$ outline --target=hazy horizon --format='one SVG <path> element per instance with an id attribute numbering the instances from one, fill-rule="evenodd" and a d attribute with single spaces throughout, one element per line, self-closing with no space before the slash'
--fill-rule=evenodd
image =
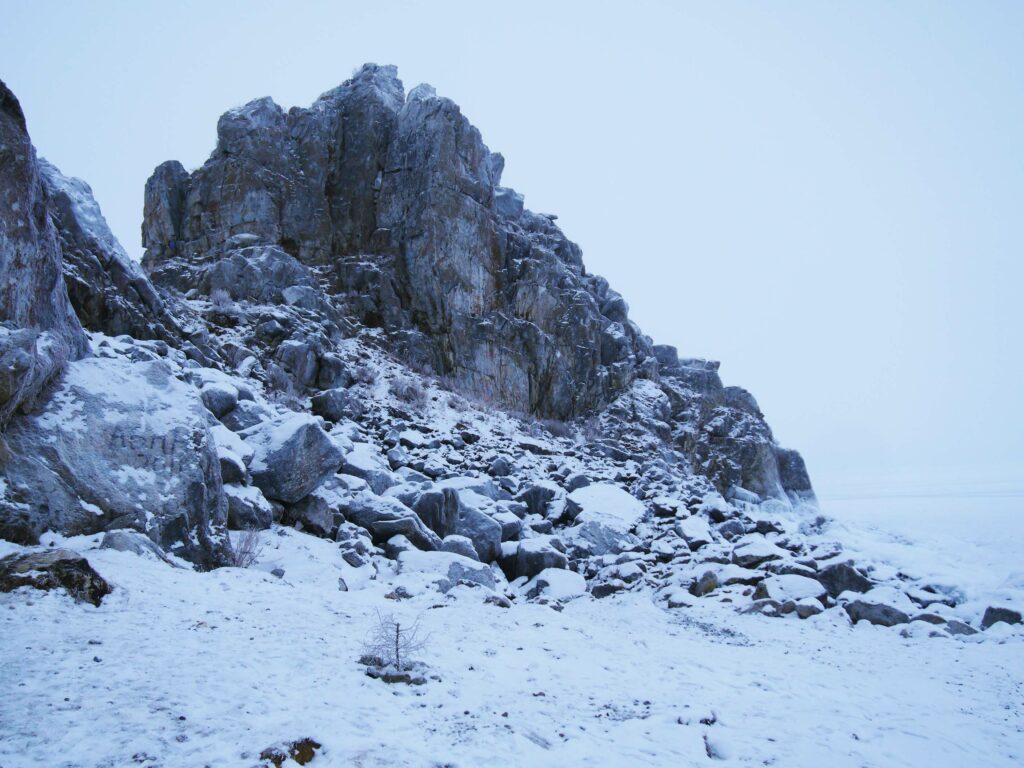
<path id="1" fill-rule="evenodd" d="M 1010 3 L 818 5 L 632 3 L 624 12 L 602 4 L 519 4 L 501 19 L 486 16 L 469 3 L 388 3 L 386 9 L 325 3 L 186 3 L 160 8 L 135 3 L 7 3 L 0 38 L 0 74 L 21 101 L 38 154 L 90 184 L 117 238 L 138 259 L 144 182 L 156 165 L 171 158 L 197 168 L 213 150 L 218 115 L 230 107 L 270 94 L 282 107 L 307 106 L 366 61 L 396 64 L 407 90 L 424 81 L 459 104 L 491 149 L 506 156 L 504 183 L 519 190 L 533 210 L 556 213 L 566 234 L 582 246 L 587 270 L 604 275 L 630 304 L 632 317 L 656 342 L 676 345 L 682 355 L 722 360 L 722 380 L 752 391 L 781 443 L 802 451 L 817 490 L 825 496 L 883 488 L 1024 493 L 1024 364 L 1018 350 L 1024 325 L 1021 211 L 1024 207 L 1024 6 Z"/>

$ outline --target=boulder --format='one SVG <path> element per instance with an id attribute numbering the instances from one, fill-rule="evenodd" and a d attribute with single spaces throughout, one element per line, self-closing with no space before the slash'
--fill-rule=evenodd
<path id="1" fill-rule="evenodd" d="M 116 551 L 129 552 L 139 556 L 156 559 L 168 563 L 172 563 L 156 543 L 140 532 L 128 529 L 106 531 L 100 545 L 100 549 L 111 549 Z"/>
<path id="2" fill-rule="evenodd" d="M 323 538 L 334 538 L 344 512 L 348 505 L 348 498 L 329 487 L 330 479 L 324 484 L 299 501 L 287 507 L 286 521 L 302 530 Z"/>
<path id="3" fill-rule="evenodd" d="M 70 364 L 63 380 L 41 412 L 13 420 L 6 433 L 8 451 L 0 462 L 7 484 L 24 489 L 35 532 L 51 529 L 70 535 L 94 533 L 117 528 L 131 528 L 145 532 L 161 547 L 207 568 L 227 562 L 224 538 L 227 513 L 216 446 L 207 424 L 208 415 L 194 388 L 177 380 L 163 361 L 132 363 L 119 358 L 90 358 Z"/>
<path id="4" fill-rule="evenodd" d="M 549 539 L 542 537 L 523 539 L 519 542 L 514 559 L 514 570 L 510 577 L 514 578 L 523 577 L 532 578 L 543 571 L 550 569 L 564 569 L 568 567 L 568 560 L 565 554 L 559 551 L 552 546 Z"/>
<path id="5" fill-rule="evenodd" d="M 572 571 L 560 569 L 546 569 L 538 574 L 524 585 L 522 589 L 524 595 L 529 598 L 544 597 L 552 600 L 567 601 L 585 595 L 587 590 L 586 581 L 582 575 Z"/>
<path id="6" fill-rule="evenodd" d="M 452 534 L 444 537 L 442 541 L 442 551 L 457 554 L 472 560 L 479 560 L 479 556 L 471 539 L 460 535 Z"/>
<path id="7" fill-rule="evenodd" d="M 597 555 L 619 552 L 635 544 L 635 538 L 629 533 L 643 517 L 645 513 L 644 505 L 620 487 L 605 482 L 577 489 L 568 495 L 568 500 L 580 510 L 575 518 L 575 526 L 569 530 L 572 537 L 583 541 L 592 554 Z"/>
<path id="8" fill-rule="evenodd" d="M 418 516 L 429 528 L 440 536 L 444 537 L 454 534 L 466 537 L 472 541 L 478 556 L 482 562 L 491 562 L 500 556 L 501 548 L 502 526 L 476 507 L 463 502 L 463 496 L 469 497 L 473 492 L 467 489 L 461 494 L 452 488 L 440 486 L 419 495 L 413 506 Z"/>
<path id="9" fill-rule="evenodd" d="M 1003 622 L 1009 625 L 1021 624 L 1022 619 L 1021 612 L 1006 608 L 989 606 L 986 610 L 981 621 L 982 630 L 986 630 L 996 623 Z"/>
<path id="10" fill-rule="evenodd" d="M 870 590 L 873 586 L 872 582 L 852 566 L 846 563 L 836 563 L 821 569 L 816 573 L 816 578 L 826 589 L 830 597 L 838 597 L 841 593 L 846 591 L 864 593 Z"/>
<path id="11" fill-rule="evenodd" d="M 407 550 L 398 555 L 399 569 L 401 573 L 424 573 L 437 575 L 440 591 L 447 592 L 460 581 L 476 584 L 492 590 L 498 585 L 493 571 L 487 566 L 473 559 L 452 552 Z"/>
<path id="12" fill-rule="evenodd" d="M 221 423 L 233 432 L 241 432 L 247 430 L 273 418 L 273 414 L 264 406 L 251 400 L 240 400 L 235 407 L 220 418 Z"/>
<path id="13" fill-rule="evenodd" d="M 907 623 L 911 620 L 906 613 L 890 605 L 869 602 L 864 600 L 854 600 L 843 605 L 844 609 L 854 624 L 860 621 L 867 621 L 871 624 L 888 627 Z"/>
<path id="14" fill-rule="evenodd" d="M 242 432 L 241 436 L 253 447 L 255 454 L 250 467 L 253 483 L 269 498 L 288 503 L 298 502 L 339 469 L 344 459 L 343 454 L 312 415 L 298 413 L 287 413 Z"/>
<path id="15" fill-rule="evenodd" d="M 239 399 L 239 390 L 231 384 L 223 383 L 212 383 L 204 385 L 200 391 L 200 395 L 205 406 L 216 418 L 220 419 L 234 408 Z"/>
<path id="16" fill-rule="evenodd" d="M 85 558 L 70 550 L 58 548 L 50 548 L 11 555 L 0 560 L 0 592 L 9 592 L 24 586 L 47 591 L 63 587 L 76 601 L 85 601 L 99 607 L 103 597 L 110 593 L 111 587 L 91 566 Z"/>
<path id="17" fill-rule="evenodd" d="M 274 509 L 258 487 L 250 486 L 241 486 L 233 484 L 225 484 L 224 489 L 228 507 L 228 524 L 230 528 L 237 530 L 260 530 L 269 528 L 272 524 L 274 519 Z"/>
<path id="18" fill-rule="evenodd" d="M 677 521 L 674 526 L 675 531 L 687 544 L 691 551 L 695 551 L 715 540 L 709 525 L 704 518 L 697 516 L 692 516 L 685 519 Z"/>
<path id="19" fill-rule="evenodd" d="M 385 457 L 381 455 L 377 447 L 369 443 L 356 442 L 353 447 L 344 457 L 339 469 L 341 473 L 360 478 L 366 481 L 374 492 L 380 494 L 398 483 L 385 462 Z"/>
<path id="20" fill-rule="evenodd" d="M 357 420 L 362 415 L 364 410 L 361 401 L 348 390 L 340 388 L 334 388 L 319 393 L 311 398 L 312 410 L 314 414 L 321 416 L 331 422 L 337 422 L 347 419 Z"/>
<path id="21" fill-rule="evenodd" d="M 732 562 L 744 568 L 755 568 L 767 562 L 789 556 L 787 551 L 764 539 L 754 539 L 734 548 L 732 555 Z"/>
<path id="22" fill-rule="evenodd" d="M 758 586 L 753 596 L 754 600 L 769 598 L 782 603 L 789 601 L 800 601 L 806 598 L 812 598 L 822 601 L 826 596 L 826 590 L 823 585 L 814 579 L 799 575 L 791 574 L 784 575 L 771 575 L 764 579 Z"/>
<path id="23" fill-rule="evenodd" d="M 363 491 L 353 498 L 346 513 L 346 518 L 369 531 L 375 543 L 380 544 L 399 534 L 405 536 L 413 545 L 422 550 L 436 550 L 441 548 L 442 541 L 438 535 L 424 525 L 416 513 L 394 498 L 377 496 L 369 491 Z"/>
<path id="24" fill-rule="evenodd" d="M 516 500 L 526 505 L 528 513 L 547 516 L 549 503 L 562 493 L 561 489 L 553 483 L 538 483 L 529 486 L 516 496 Z"/>

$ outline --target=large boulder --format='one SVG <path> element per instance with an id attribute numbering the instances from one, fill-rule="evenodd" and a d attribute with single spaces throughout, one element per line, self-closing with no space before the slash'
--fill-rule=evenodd
<path id="1" fill-rule="evenodd" d="M 433 531 L 443 538 L 450 535 L 464 536 L 472 541 L 480 561 L 490 562 L 500 557 L 502 532 L 501 524 L 476 507 L 464 501 L 463 497 L 469 499 L 480 495 L 466 489 L 460 492 L 450 487 L 441 487 L 440 489 L 430 490 L 419 495 L 413 504 L 414 509 L 422 521 Z"/>
<path id="2" fill-rule="evenodd" d="M 194 389 L 176 379 L 163 361 L 132 363 L 120 358 L 91 358 L 71 363 L 58 389 L 39 412 L 12 420 L 6 435 L 8 450 L 0 460 L 8 491 L 18 490 L 35 535 L 47 529 L 71 535 L 92 533 L 117 528 L 131 528 L 145 532 L 161 547 L 206 568 L 224 563 L 226 509 L 216 447 L 207 425 L 207 413 Z"/>
<path id="3" fill-rule="evenodd" d="M 550 569 L 564 569 L 568 567 L 568 560 L 565 554 L 556 549 L 547 538 L 538 537 L 523 540 L 518 543 L 512 569 L 511 578 L 525 577 L 532 578 L 543 571 Z"/>
<path id="4" fill-rule="evenodd" d="M 249 467 L 254 485 L 260 488 L 266 497 L 287 503 L 298 502 L 338 470 L 345 456 L 311 415 L 299 413 L 286 413 L 240 433 L 246 442 L 254 448 L 255 454 Z"/>
<path id="5" fill-rule="evenodd" d="M 1003 607 L 990 607 L 986 609 L 981 622 L 982 629 L 987 629 L 996 623 L 1003 622 L 1009 625 L 1018 624 L 1022 623 L 1021 612 Z"/>

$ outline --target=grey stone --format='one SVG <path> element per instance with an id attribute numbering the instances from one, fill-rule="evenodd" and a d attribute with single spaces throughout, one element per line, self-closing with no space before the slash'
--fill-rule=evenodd
<path id="1" fill-rule="evenodd" d="M 963 622 L 956 620 L 949 620 L 946 624 L 945 628 L 948 633 L 955 636 L 958 635 L 968 636 L 978 634 L 978 630 Z"/>
<path id="2" fill-rule="evenodd" d="M 819 570 L 815 577 L 826 589 L 830 597 L 834 598 L 845 591 L 863 593 L 869 591 L 873 586 L 871 581 L 850 565 L 845 563 L 836 563 Z"/>
<path id="3" fill-rule="evenodd" d="M 239 399 L 239 393 L 237 388 L 227 383 L 210 383 L 203 386 L 200 391 L 200 395 L 205 406 L 219 420 L 235 407 Z"/>
<path id="4" fill-rule="evenodd" d="M 125 334 L 141 339 L 163 339 L 172 342 L 183 335 L 178 323 L 143 270 L 130 258 L 112 234 L 88 185 L 80 179 L 66 177 L 55 167 L 40 158 L 40 173 L 51 202 L 51 209 L 58 232 L 63 261 L 62 270 L 70 301 L 78 317 L 86 328 L 113 336 Z"/>
<path id="5" fill-rule="evenodd" d="M 242 432 L 263 422 L 269 420 L 272 416 L 271 412 L 261 405 L 251 400 L 239 400 L 235 407 L 220 418 L 221 423 L 234 432 Z"/>
<path id="6" fill-rule="evenodd" d="M 128 529 L 107 531 L 104 535 L 100 545 L 100 549 L 112 549 L 116 551 L 128 552 L 145 557 L 153 557 L 164 562 L 170 562 L 166 555 L 158 545 L 145 535 L 137 531 Z"/>
<path id="7" fill-rule="evenodd" d="M 473 560 L 480 560 L 472 540 L 464 536 L 451 534 L 444 537 L 442 541 L 442 551 L 458 554 Z"/>
<path id="8" fill-rule="evenodd" d="M 321 392 L 311 398 L 312 412 L 321 416 L 329 421 L 338 422 L 344 419 L 359 419 L 365 411 L 361 402 L 351 391 L 340 388 L 336 388 Z"/>
<path id="9" fill-rule="evenodd" d="M 312 416 L 301 414 L 286 414 L 247 430 L 242 434 L 257 452 L 250 466 L 253 482 L 269 498 L 293 504 L 303 498 L 339 469 L 345 457 Z"/>
<path id="10" fill-rule="evenodd" d="M 1022 619 L 1021 612 L 1006 608 L 989 606 L 986 610 L 981 622 L 981 627 L 984 631 L 996 623 L 1003 622 L 1009 625 L 1021 624 Z"/>
<path id="11" fill-rule="evenodd" d="M 910 622 L 909 615 L 892 606 L 859 600 L 855 600 L 845 604 L 844 609 L 854 624 L 860 621 L 867 621 L 872 624 L 889 627 Z"/>
<path id="12" fill-rule="evenodd" d="M 396 499 L 377 496 L 365 490 L 353 499 L 346 513 L 346 518 L 370 531 L 375 543 L 383 543 L 399 534 L 405 537 L 416 547 L 423 550 L 436 550 L 441 548 L 442 541 L 438 535 L 424 525 L 417 514 Z"/>
<path id="13" fill-rule="evenodd" d="M 274 509 L 258 488 L 250 486 L 245 487 L 226 483 L 224 490 L 228 508 L 228 524 L 230 528 L 237 530 L 261 530 L 270 528 L 274 520 Z"/>
<path id="14" fill-rule="evenodd" d="M 512 571 L 509 575 L 512 579 L 524 576 L 531 579 L 538 574 L 549 568 L 564 569 L 568 568 L 568 560 L 564 553 L 558 551 L 546 538 L 531 538 L 520 541 L 516 551 Z"/>

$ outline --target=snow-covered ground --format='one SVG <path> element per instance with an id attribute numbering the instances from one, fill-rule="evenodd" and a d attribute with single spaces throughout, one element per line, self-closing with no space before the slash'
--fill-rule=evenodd
<path id="1" fill-rule="evenodd" d="M 355 571 L 341 560 L 335 544 L 285 528 L 262 532 L 266 545 L 257 567 L 197 573 L 127 553 L 95 549 L 97 536 L 60 541 L 65 546 L 88 551 L 89 562 L 116 587 L 98 609 L 59 594 L 24 590 L 0 596 L 0 764 L 6 768 L 34 766 L 255 766 L 267 745 L 310 736 L 324 745 L 311 766 L 482 766 L 768 765 L 789 766 L 1018 766 L 1024 763 L 1024 632 L 1002 624 L 971 638 L 941 638 L 860 624 L 853 629 L 836 610 L 803 621 L 737 614 L 726 604 L 707 600 L 673 612 L 661 609 L 644 593 L 571 600 L 560 613 L 542 604 L 517 604 L 509 609 L 483 602 L 487 590 L 458 586 L 446 597 L 429 588 L 422 574 L 370 576 L 370 566 Z M 969 600 L 1004 591 L 1020 597 L 1019 544 L 1024 525 L 1017 501 L 988 506 L 968 521 L 951 503 L 920 507 L 894 502 L 825 505 L 839 520 L 831 532 L 881 567 L 887 559 L 961 586 Z M 357 659 L 381 609 L 407 621 L 419 618 L 430 639 L 421 657 L 436 678 L 421 686 L 390 685 L 367 677 Z M 395 601 L 384 596 L 403 584 L 415 597 Z M 0 543 L 0 556 L 17 548 Z"/>

